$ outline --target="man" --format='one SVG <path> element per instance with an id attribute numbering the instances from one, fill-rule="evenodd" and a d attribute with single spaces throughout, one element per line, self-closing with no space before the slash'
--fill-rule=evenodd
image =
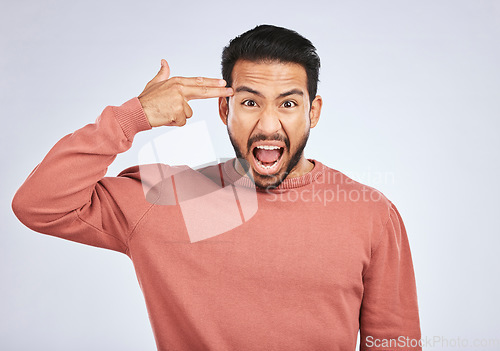
<path id="1" fill-rule="evenodd" d="M 323 100 L 316 93 L 320 60 L 312 43 L 292 30 L 263 24 L 234 39 L 224 50 L 222 60 L 223 79 L 170 77 L 168 63 L 162 59 L 161 69 L 140 95 L 116 107 L 108 106 L 97 120 L 60 140 L 31 174 L 15 195 L 12 208 L 20 220 L 33 230 L 67 239 L 124 253 L 132 259 L 145 298 L 158 350 L 354 350 L 359 329 L 362 350 L 408 349 L 420 336 L 416 289 L 409 245 L 404 225 L 394 204 L 376 190 L 359 183 L 313 159 L 306 159 L 303 151 L 311 129 L 319 120 Z M 192 115 L 189 99 L 219 98 L 219 114 L 228 131 L 237 158 L 198 170 L 161 164 L 145 165 L 128 168 L 115 177 L 103 177 L 117 154 L 130 149 L 135 133 L 162 126 L 183 126 Z"/>

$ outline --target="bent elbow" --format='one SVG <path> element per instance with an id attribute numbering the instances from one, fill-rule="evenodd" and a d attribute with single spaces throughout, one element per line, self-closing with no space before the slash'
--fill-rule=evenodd
<path id="1" fill-rule="evenodd" d="M 54 220 L 55 216 L 60 217 L 52 213 L 41 203 L 35 199 L 35 196 L 32 196 L 21 187 L 15 194 L 12 200 L 11 207 L 13 212 L 20 222 L 32 230 L 43 233 L 45 228 L 49 227 Z"/>
<path id="2" fill-rule="evenodd" d="M 29 197 L 24 192 L 21 187 L 15 194 L 12 200 L 11 207 L 13 212 L 20 222 L 29 228 L 35 230 L 36 216 L 37 211 L 33 208 L 33 204 L 30 204 Z"/>

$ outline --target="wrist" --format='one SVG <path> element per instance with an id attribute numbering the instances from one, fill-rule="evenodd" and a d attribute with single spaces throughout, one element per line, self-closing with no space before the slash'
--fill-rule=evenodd
<path id="1" fill-rule="evenodd" d="M 115 116 L 128 140 L 133 140 L 133 138 L 138 132 L 146 130 L 153 129 L 148 119 L 145 111 L 138 97 L 134 97 L 126 102 L 120 106 L 113 107 L 113 109 Z"/>

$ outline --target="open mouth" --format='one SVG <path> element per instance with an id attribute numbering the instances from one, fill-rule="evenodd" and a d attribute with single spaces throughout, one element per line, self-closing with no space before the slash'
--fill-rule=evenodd
<path id="1" fill-rule="evenodd" d="M 254 161 L 254 165 L 258 173 L 266 175 L 273 174 L 279 169 L 282 158 L 284 151 L 284 146 L 273 143 L 259 143 L 253 148 L 252 152 Z"/>

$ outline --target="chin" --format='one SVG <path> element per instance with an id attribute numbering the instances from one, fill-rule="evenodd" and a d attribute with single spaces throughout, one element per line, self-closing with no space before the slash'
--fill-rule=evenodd
<path id="1" fill-rule="evenodd" d="M 253 180 L 256 186 L 260 188 L 266 189 L 270 189 L 278 187 L 286 178 L 288 174 L 284 171 L 279 172 L 275 174 L 269 175 L 264 175 L 257 173 L 253 168 L 252 170 L 253 176 Z"/>
<path id="2" fill-rule="evenodd" d="M 256 187 L 265 189 L 278 187 L 286 178 L 288 174 L 286 166 L 281 168 L 272 173 L 267 170 L 262 174 L 260 167 L 255 167 L 255 163 L 252 159 L 252 157 L 237 157 L 237 161 L 242 167 L 247 176 L 251 178 Z M 286 161 L 282 165 L 287 166 Z"/>

